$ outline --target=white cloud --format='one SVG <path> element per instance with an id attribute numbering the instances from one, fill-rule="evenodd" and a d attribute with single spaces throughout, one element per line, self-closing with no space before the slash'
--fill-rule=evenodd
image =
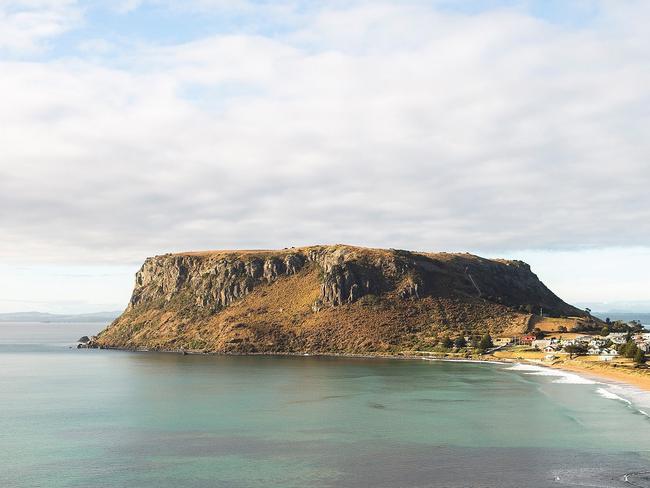
<path id="1" fill-rule="evenodd" d="M 114 50 L 115 46 L 110 42 L 104 39 L 97 38 L 95 39 L 85 39 L 78 44 L 78 48 L 81 52 L 89 54 L 104 55 Z"/>
<path id="2" fill-rule="evenodd" d="M 608 248 L 567 251 L 517 251 L 506 256 L 526 261 L 545 283 L 551 287 L 553 291 L 570 303 L 585 301 L 607 302 L 613 300 L 623 300 L 627 302 L 637 302 L 629 304 L 631 310 L 650 310 L 650 301 L 648 301 L 648 291 L 650 287 L 650 277 L 647 272 L 650 261 L 650 248 Z M 594 310 L 611 310 L 618 307 L 602 305 Z"/>
<path id="3" fill-rule="evenodd" d="M 650 141 L 645 137 L 650 91 L 649 33 L 635 21 L 643 5 L 628 4 L 626 12 L 612 4 L 613 14 L 579 30 L 559 27 L 514 11 L 497 11 L 471 16 L 440 12 L 421 5 L 363 3 L 357 6 L 327 9 L 304 16 L 301 28 L 282 35 L 219 35 L 179 45 L 137 47 L 109 66 L 82 59 L 35 62 L 4 61 L 0 66 L 0 126 L 0 253 L 5 261 L 126 262 L 169 250 L 226 247 L 284 246 L 320 242 L 341 242 L 426 249 L 555 249 L 646 244 L 650 238 L 650 207 L 645 202 L 650 181 Z"/>
<path id="4" fill-rule="evenodd" d="M 46 41 L 71 29 L 81 22 L 81 12 L 75 0 L 0 0 L 0 53 L 18 54 L 33 53 L 42 50 Z"/>

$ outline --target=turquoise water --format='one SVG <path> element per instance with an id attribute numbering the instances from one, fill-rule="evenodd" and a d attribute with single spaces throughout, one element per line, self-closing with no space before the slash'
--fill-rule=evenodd
<path id="1" fill-rule="evenodd" d="M 541 376 L 539 371 L 512 369 L 512 365 L 414 361 L 314 358 L 187 356 L 168 354 L 69 349 L 69 344 L 82 335 L 95 332 L 96 324 L 0 324 L 0 487 L 306 487 L 363 486 L 448 487 L 626 486 L 624 475 L 637 486 L 650 486 L 646 473 L 650 471 L 650 419 L 637 406 L 626 403 L 619 390 L 571 376 Z"/>

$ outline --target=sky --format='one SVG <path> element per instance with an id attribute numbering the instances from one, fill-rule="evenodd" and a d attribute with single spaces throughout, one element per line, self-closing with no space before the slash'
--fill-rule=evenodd
<path id="1" fill-rule="evenodd" d="M 467 251 L 485 256 L 523 259 L 554 292 L 569 302 L 633 302 L 650 312 L 650 29 L 650 2 L 643 0 L 429 0 L 376 1 L 130 0 L 0 0 L 0 312 L 33 310 L 68 313 L 123 309 L 130 297 L 134 274 L 146 256 L 176 251 L 227 248 L 268 248 L 335 243 L 432 251 Z"/>

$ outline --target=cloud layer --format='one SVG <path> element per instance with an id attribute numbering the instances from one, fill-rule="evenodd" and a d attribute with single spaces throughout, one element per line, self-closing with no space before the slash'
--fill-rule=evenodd
<path id="1" fill-rule="evenodd" d="M 235 28 L 176 43 L 124 39 L 80 38 L 78 51 L 44 57 L 42 52 L 73 24 L 51 13 L 79 7 L 64 2 L 0 2 L 0 26 L 13 25 L 27 3 L 34 28 L 22 37 L 7 32 L 0 39 L 5 54 L 0 64 L 0 255 L 5 262 L 130 262 L 155 253 L 185 249 L 232 247 L 282 247 L 323 241 L 427 249 L 514 250 L 646 245 L 650 240 L 650 140 L 646 134 L 650 123 L 650 34 L 641 21 L 650 14 L 647 2 L 602 2 L 584 25 L 562 25 L 513 8 L 466 13 L 412 3 L 364 3 L 304 11 L 289 3 L 273 7 L 276 15 L 284 9 L 282 29 Z M 136 1 L 121 6 L 126 17 L 143 7 Z M 202 2 L 195 8 L 227 8 Z"/>

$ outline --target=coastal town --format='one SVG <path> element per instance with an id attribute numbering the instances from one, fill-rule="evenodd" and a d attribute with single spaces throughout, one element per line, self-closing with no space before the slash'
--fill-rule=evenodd
<path id="1" fill-rule="evenodd" d="M 504 347 L 527 346 L 533 350 L 545 353 L 544 360 L 552 361 L 564 355 L 575 356 L 592 356 L 598 358 L 598 360 L 611 362 L 620 357 L 626 357 L 630 359 L 639 358 L 639 363 L 645 362 L 645 356 L 650 350 L 650 332 L 646 332 L 633 334 L 629 332 L 613 332 L 606 335 L 591 335 L 583 334 L 570 338 L 561 336 L 537 339 L 534 335 L 529 334 L 518 337 L 499 337 L 493 341 L 497 348 Z"/>
<path id="2" fill-rule="evenodd" d="M 416 351 L 414 355 L 451 359 L 473 359 L 531 363 L 549 367 L 567 370 L 631 384 L 644 389 L 650 388 L 650 330 L 635 320 L 629 322 L 602 320 L 587 314 L 587 317 L 552 317 L 532 316 L 527 331 L 518 334 L 448 337 L 441 338 L 434 347 L 427 351 Z"/>
<path id="3" fill-rule="evenodd" d="M 616 332 L 601 334 L 573 334 L 567 333 L 548 336 L 537 336 L 533 334 L 528 334 L 516 337 L 500 337 L 493 340 L 495 351 L 504 348 L 512 348 L 516 350 L 530 350 L 544 353 L 543 360 L 548 361 L 554 361 L 563 355 L 576 356 L 592 356 L 601 361 L 611 362 L 618 358 L 638 359 L 638 363 L 645 363 L 645 357 L 650 351 L 650 332 L 638 332 L 634 333 L 630 332 Z"/>
<path id="4" fill-rule="evenodd" d="M 650 331 L 637 321 L 628 322 L 592 319 L 587 322 L 574 321 L 571 326 L 571 318 L 543 318 L 536 321 L 532 330 L 525 334 L 497 337 L 490 340 L 482 339 L 484 345 L 492 343 L 490 348 L 483 350 L 479 347 L 478 352 L 483 354 L 484 359 L 525 362 L 555 368 L 629 384 L 644 389 L 650 388 Z"/>

